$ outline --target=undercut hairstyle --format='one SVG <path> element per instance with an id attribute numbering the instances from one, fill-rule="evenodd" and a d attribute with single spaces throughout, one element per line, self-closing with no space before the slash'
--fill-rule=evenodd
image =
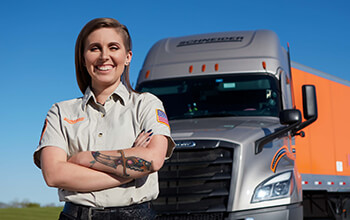
<path id="1" fill-rule="evenodd" d="M 85 42 L 88 36 L 93 32 L 101 28 L 113 28 L 122 36 L 124 45 L 126 52 L 132 51 L 132 43 L 130 35 L 127 27 L 115 19 L 111 18 L 96 18 L 87 23 L 80 32 L 76 41 L 75 50 L 75 65 L 77 82 L 80 89 L 83 95 L 88 86 L 91 86 L 91 78 L 84 64 L 85 63 L 84 58 Z M 130 64 L 125 66 L 124 71 L 121 77 L 121 81 L 125 84 L 129 91 L 137 92 L 132 88 L 130 83 L 129 70 Z"/>

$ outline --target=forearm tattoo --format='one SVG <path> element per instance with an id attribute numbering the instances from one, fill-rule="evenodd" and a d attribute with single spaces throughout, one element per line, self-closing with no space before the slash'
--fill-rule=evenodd
<path id="1" fill-rule="evenodd" d="M 103 154 L 98 151 L 92 151 L 91 153 L 94 159 L 94 160 L 90 162 L 90 167 L 94 167 L 92 166 L 97 162 L 113 168 L 115 169 L 119 166 L 123 166 L 123 176 L 125 176 L 126 177 L 130 175 L 127 173 L 127 168 L 133 170 L 141 172 L 150 171 L 151 171 L 152 163 L 145 160 L 141 158 L 133 156 L 127 157 L 126 158 L 123 150 L 118 150 L 117 152 L 121 155 L 120 157 L 116 156 L 112 156 Z"/>

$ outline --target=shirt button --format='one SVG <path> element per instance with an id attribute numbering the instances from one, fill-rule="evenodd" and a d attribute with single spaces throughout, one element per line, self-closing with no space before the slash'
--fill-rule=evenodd
<path id="1" fill-rule="evenodd" d="M 102 137 L 103 135 L 102 131 L 101 133 L 98 134 L 98 137 Z"/>

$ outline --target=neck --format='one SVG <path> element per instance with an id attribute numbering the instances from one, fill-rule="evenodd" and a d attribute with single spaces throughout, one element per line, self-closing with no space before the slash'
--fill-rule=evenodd
<path id="1" fill-rule="evenodd" d="M 95 96 L 97 102 L 103 105 L 104 105 L 106 101 L 109 97 L 115 90 L 118 86 L 120 82 L 119 83 L 112 85 L 108 87 L 102 87 L 92 86 L 92 90 Z"/>

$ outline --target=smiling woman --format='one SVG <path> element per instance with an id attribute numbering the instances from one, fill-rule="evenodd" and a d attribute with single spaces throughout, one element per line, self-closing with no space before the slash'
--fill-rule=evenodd
<path id="1" fill-rule="evenodd" d="M 98 18 L 100 19 L 95 19 L 86 24 L 79 34 L 76 44 L 75 49 L 75 62 L 77 82 L 82 93 L 84 93 L 87 87 L 91 85 L 91 78 L 86 67 L 85 58 L 85 54 L 87 47 L 87 40 L 94 31 L 101 29 L 108 29 L 112 30 L 117 33 L 119 41 L 114 41 L 124 48 L 126 53 L 130 53 L 132 50 L 132 43 L 130 35 L 126 25 L 120 24 L 117 20 L 108 18 Z M 135 92 L 130 84 L 129 78 L 129 74 L 130 60 L 125 67 L 124 72 L 122 76 L 122 80 L 126 85 L 128 89 Z"/>
<path id="2" fill-rule="evenodd" d="M 138 93 L 133 90 L 129 82 L 129 67 L 132 56 L 130 35 L 126 27 L 114 19 L 106 18 L 100 18 L 90 21 L 82 30 L 77 38 L 75 54 L 77 82 L 84 96 L 83 97 L 54 104 L 48 113 L 46 118 L 39 145 L 34 154 L 34 160 L 37 166 L 42 169 L 43 176 L 48 186 L 59 188 L 59 199 L 66 202 L 59 220 L 75 219 L 154 219 L 155 215 L 150 206 L 150 201 L 156 198 L 159 192 L 158 185 L 157 171 L 162 167 L 165 159 L 170 157 L 175 144 L 170 136 L 170 129 L 162 102 L 156 97 L 148 93 Z"/>
<path id="3" fill-rule="evenodd" d="M 84 54 L 86 68 L 91 78 L 91 86 L 98 102 L 103 104 L 111 92 L 115 90 L 119 83 L 120 79 L 125 67 L 129 65 L 132 57 L 132 51 L 125 48 L 122 36 L 112 28 L 101 28 L 91 33 L 87 38 L 85 43 L 86 47 Z"/>

